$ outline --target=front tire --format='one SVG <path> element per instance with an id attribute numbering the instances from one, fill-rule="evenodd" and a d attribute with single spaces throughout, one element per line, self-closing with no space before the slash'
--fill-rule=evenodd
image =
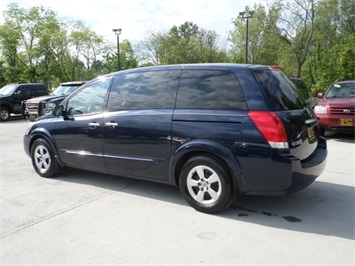
<path id="1" fill-rule="evenodd" d="M 183 167 L 180 174 L 179 179 L 180 192 L 184 197 L 188 204 L 197 210 L 206 213 L 215 213 L 223 210 L 230 206 L 232 197 L 232 194 L 230 182 L 230 178 L 225 169 L 218 161 L 206 156 L 196 156 L 188 160 Z"/>
<path id="2" fill-rule="evenodd" d="M 31 156 L 32 164 L 34 168 L 37 173 L 38 174 L 43 177 L 52 177 L 56 175 L 59 171 L 60 167 L 55 158 L 51 147 L 46 140 L 41 138 L 42 139 L 37 139 L 33 144 L 31 148 Z"/>
<path id="3" fill-rule="evenodd" d="M 10 110 L 6 107 L 1 107 L 0 112 L 0 121 L 8 121 L 10 118 Z"/>

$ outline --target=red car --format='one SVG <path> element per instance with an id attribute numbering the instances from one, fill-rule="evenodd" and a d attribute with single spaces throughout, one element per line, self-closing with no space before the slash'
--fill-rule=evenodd
<path id="1" fill-rule="evenodd" d="M 314 109 L 316 114 L 321 132 L 324 136 L 325 131 L 355 132 L 355 80 L 348 80 L 346 81 L 339 81 L 332 84 L 325 94 L 321 93 L 317 93 L 317 98 L 321 99 Z"/>

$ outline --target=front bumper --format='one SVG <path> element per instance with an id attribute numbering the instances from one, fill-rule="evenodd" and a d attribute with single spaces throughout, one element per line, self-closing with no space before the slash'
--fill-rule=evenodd
<path id="1" fill-rule="evenodd" d="M 355 116 L 349 115 L 321 115 L 317 114 L 318 123 L 320 128 L 325 130 L 334 131 L 350 131 L 354 132 L 355 128 Z M 346 124 L 343 122 L 347 122 Z"/>
<path id="2" fill-rule="evenodd" d="M 38 104 L 36 103 L 30 103 L 33 104 L 29 106 L 26 104 L 24 104 L 22 108 L 22 115 L 25 120 L 35 121 L 38 117 L 51 113 L 52 109 L 53 108 L 46 108 L 45 103 L 43 102 L 39 102 Z"/>

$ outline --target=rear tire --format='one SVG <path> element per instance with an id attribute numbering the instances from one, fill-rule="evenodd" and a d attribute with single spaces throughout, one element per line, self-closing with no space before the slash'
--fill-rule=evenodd
<path id="1" fill-rule="evenodd" d="M 189 205 L 199 211 L 206 213 L 214 213 L 219 212 L 229 207 L 232 201 L 232 192 L 230 182 L 230 178 L 223 166 L 218 161 L 206 156 L 197 156 L 189 159 L 182 168 L 179 178 L 180 191 Z"/>
<path id="2" fill-rule="evenodd" d="M 53 152 L 51 147 L 45 139 L 40 138 L 36 140 L 33 144 L 31 148 L 31 156 L 32 164 L 34 168 L 37 173 L 38 174 L 43 177 L 52 177 L 59 173 L 60 169 L 60 167 L 56 160 Z"/>

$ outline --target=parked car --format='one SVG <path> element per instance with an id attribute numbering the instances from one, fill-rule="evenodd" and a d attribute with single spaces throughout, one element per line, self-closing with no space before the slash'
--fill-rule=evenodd
<path id="1" fill-rule="evenodd" d="M 27 129 L 24 138 L 24 150 L 31 159 L 34 169 L 42 177 L 52 177 L 59 173 L 62 167 L 66 166 L 139 179 L 149 180 L 179 186 L 184 199 L 196 210 L 208 213 L 220 212 L 237 201 L 240 195 L 284 195 L 301 189 L 309 185 L 321 174 L 325 167 L 327 154 L 326 140 L 318 135 L 318 122 L 312 109 L 305 106 L 295 86 L 281 70 L 266 66 L 227 64 L 196 64 L 151 67 L 127 70 L 102 76 L 83 86 L 53 109 L 52 114 L 41 117 Z"/>
<path id="2" fill-rule="evenodd" d="M 349 80 L 345 81 L 338 81 L 332 84 L 329 88 L 325 94 L 318 92 L 317 97 L 321 99 L 314 109 L 315 112 L 319 121 L 320 130 L 322 135 L 324 135 L 325 131 L 348 132 L 355 133 L 355 80 Z"/>
<path id="3" fill-rule="evenodd" d="M 45 84 L 35 83 L 29 83 L 25 84 L 17 84 L 7 85 L 0 89 L 0 117 L 1 121 L 6 121 L 10 119 L 11 113 L 16 114 L 21 114 L 21 102 L 28 99 L 44 95 L 48 95 L 48 89 Z"/>
<path id="4" fill-rule="evenodd" d="M 28 120 L 33 121 L 37 118 L 43 115 L 50 113 L 54 107 L 60 103 L 69 95 L 75 91 L 81 86 L 86 83 L 83 81 L 76 81 L 70 82 L 61 83 L 60 86 L 49 95 L 34 98 L 22 102 L 22 115 L 24 119 L 30 119 Z"/>

